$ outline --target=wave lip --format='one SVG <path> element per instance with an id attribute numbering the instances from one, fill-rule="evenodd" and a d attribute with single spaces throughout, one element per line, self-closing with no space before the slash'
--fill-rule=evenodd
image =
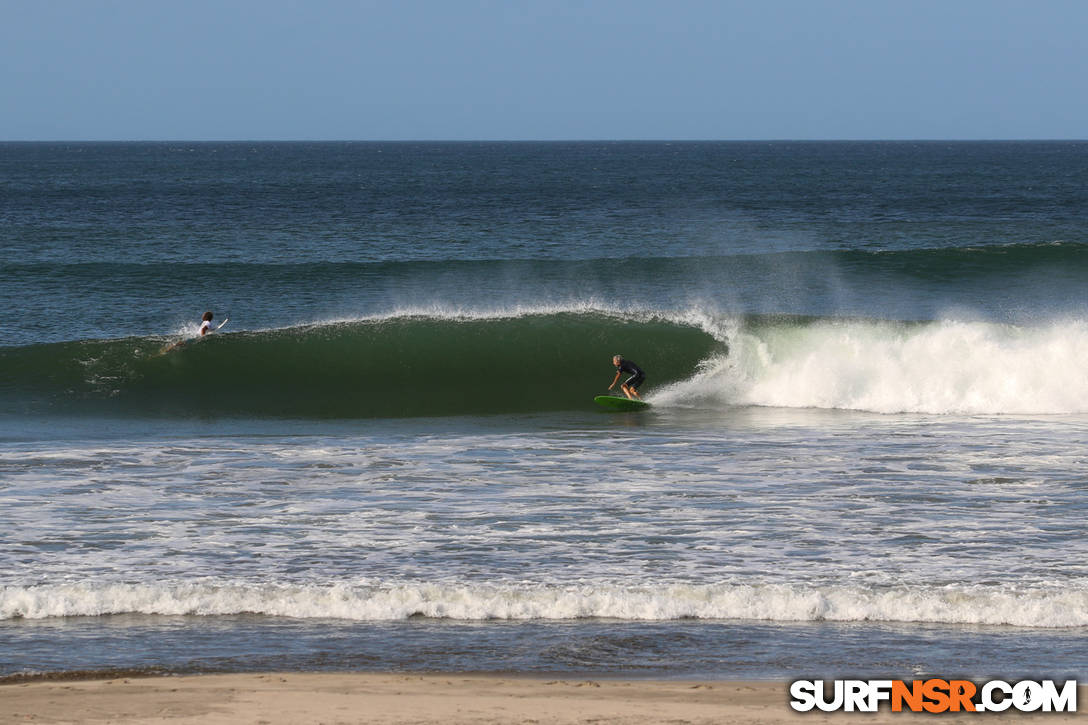
<path id="1" fill-rule="evenodd" d="M 915 622 L 1053 628 L 1088 626 L 1088 588 L 1080 586 L 936 585 L 869 587 L 861 585 L 745 584 L 630 586 L 607 584 L 550 585 L 521 583 L 473 584 L 449 583 L 388 583 L 372 585 L 262 585 L 208 582 L 157 584 L 89 583 L 0 588 L 0 620 L 123 614 L 216 616 L 248 613 L 305 619 L 322 618 L 368 621 L 396 621 L 418 616 L 459 620 L 564 620 L 599 618 L 635 621 L 691 619 L 712 620 Z"/>

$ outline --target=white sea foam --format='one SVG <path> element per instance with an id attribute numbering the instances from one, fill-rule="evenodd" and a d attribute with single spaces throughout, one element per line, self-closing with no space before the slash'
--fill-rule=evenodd
<path id="1" fill-rule="evenodd" d="M 974 414 L 1072 414 L 1088 412 L 1088 381 L 1083 362 L 1088 359 L 1088 321 L 1058 321 L 1026 327 L 975 321 L 944 321 L 914 324 L 849 320 L 789 323 L 745 327 L 729 335 L 729 354 L 708 360 L 692 378 L 655 394 L 654 401 L 665 404 L 697 404 L 707 401 L 737 405 L 860 410 L 883 413 Z"/>
<path id="2" fill-rule="evenodd" d="M 328 618 L 367 621 L 395 621 L 414 616 L 460 620 L 510 620 L 604 618 L 624 620 L 745 619 L 793 622 L 816 621 L 863 621 L 956 623 L 1051 628 L 1088 626 L 1088 590 L 1082 587 L 920 586 L 859 587 L 765 584 L 673 585 L 630 587 L 605 584 L 554 585 L 508 584 L 415 584 L 281 586 L 204 582 L 167 584 L 69 584 L 0 588 L 0 619 L 87 616 L 127 613 L 158 615 L 226 615 L 250 613 L 297 618 Z"/>

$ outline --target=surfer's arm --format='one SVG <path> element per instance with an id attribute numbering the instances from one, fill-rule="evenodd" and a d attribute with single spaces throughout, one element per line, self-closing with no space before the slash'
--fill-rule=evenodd
<path id="1" fill-rule="evenodd" d="M 617 370 L 616 374 L 612 382 L 608 387 L 608 390 L 611 390 L 614 386 L 615 384 L 618 380 L 621 374 L 621 370 Z"/>

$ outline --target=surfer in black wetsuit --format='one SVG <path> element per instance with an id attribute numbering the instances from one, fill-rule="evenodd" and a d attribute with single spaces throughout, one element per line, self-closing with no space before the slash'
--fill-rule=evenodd
<path id="1" fill-rule="evenodd" d="M 645 373 L 638 365 L 631 361 L 625 359 L 620 355 L 614 355 L 612 360 L 614 365 L 617 369 L 616 375 L 612 383 L 608 389 L 611 390 L 618 380 L 621 374 L 625 372 L 632 375 L 621 384 L 621 389 L 629 399 L 640 399 L 637 389 L 645 380 Z"/>

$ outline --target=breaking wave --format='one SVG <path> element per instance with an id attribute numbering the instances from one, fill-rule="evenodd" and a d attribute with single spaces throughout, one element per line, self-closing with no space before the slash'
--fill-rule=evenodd
<path id="1" fill-rule="evenodd" d="M 323 618 L 369 621 L 394 621 L 417 617 L 463 620 L 567 620 L 589 618 L 628 620 L 666 620 L 689 619 L 720 620 L 917 622 L 995 625 L 1046 628 L 1088 626 L 1088 590 L 1076 586 L 1030 587 L 987 585 L 866 587 L 853 585 L 747 584 L 624 586 L 606 584 L 552 585 L 515 584 L 397 583 L 370 585 L 269 585 L 202 582 L 169 584 L 71 584 L 0 587 L 0 620 L 121 614 L 217 616 L 247 613 L 304 619 Z"/>
<path id="2" fill-rule="evenodd" d="M 649 372 L 645 393 L 659 408 L 757 406 L 854 410 L 882 413 L 997 415 L 1079 414 L 1088 412 L 1088 321 L 1076 319 L 1042 321 L 1028 325 L 964 319 L 917 322 L 851 318 L 733 315 L 703 311 L 616 310 L 577 307 L 473 313 L 430 311 L 190 339 L 168 352 L 173 340 L 161 336 L 82 341 L 0 348 L 0 400 L 12 411 L 168 416 L 244 416 L 364 418 L 531 412 L 586 409 L 612 378 L 611 354 L 628 354 Z"/>
<path id="3" fill-rule="evenodd" d="M 316 417 L 360 418 L 541 411 L 582 408 L 612 380 L 611 355 L 633 350 L 658 384 L 682 380 L 721 343 L 693 322 L 647 313 L 626 314 L 580 310 L 477 315 L 409 314 L 264 331 L 219 334 L 203 339 L 189 339 L 171 350 L 166 338 L 152 337 L 58 343 L 0 349 L 0 395 L 29 410 L 86 411 L 121 414 Z"/>

